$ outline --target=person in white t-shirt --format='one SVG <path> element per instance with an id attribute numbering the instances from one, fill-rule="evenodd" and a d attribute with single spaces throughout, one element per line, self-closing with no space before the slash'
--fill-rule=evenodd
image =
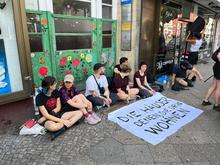
<path id="1" fill-rule="evenodd" d="M 110 93 L 109 89 L 108 88 L 108 82 L 106 76 L 103 74 L 105 74 L 105 70 L 104 65 L 100 63 L 96 63 L 94 66 L 93 71 L 94 69 L 94 75 L 89 76 L 87 80 L 86 81 L 86 88 L 85 95 L 90 102 L 92 102 L 93 106 L 108 106 L 108 107 L 113 104 L 117 101 L 117 97 L 114 93 Z"/>
<path id="2" fill-rule="evenodd" d="M 199 50 L 203 42 L 202 38 L 200 33 L 194 33 L 192 38 L 189 38 L 190 34 L 187 36 L 186 41 L 190 43 L 191 44 L 190 51 L 188 58 L 189 63 L 193 66 L 193 70 L 201 81 L 203 80 L 203 76 L 200 73 L 196 67 L 198 60 L 198 58 Z"/>

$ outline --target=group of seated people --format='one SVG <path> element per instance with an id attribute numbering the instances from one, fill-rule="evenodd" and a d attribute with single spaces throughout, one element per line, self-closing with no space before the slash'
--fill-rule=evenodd
<path id="1" fill-rule="evenodd" d="M 45 127 L 48 131 L 52 132 L 52 140 L 64 132 L 65 130 L 73 125 L 84 116 L 85 122 L 91 125 L 95 125 L 101 121 L 101 118 L 93 111 L 94 107 L 109 107 L 114 104 L 119 100 L 123 100 L 129 103 L 130 100 L 134 100 L 141 97 L 144 98 L 152 96 L 155 92 L 163 90 L 161 86 L 153 82 L 149 83 L 148 81 L 148 77 L 150 73 L 147 72 L 147 63 L 141 62 L 139 66 L 139 70 L 135 72 L 134 77 L 134 82 L 132 87 L 130 87 L 129 82 L 129 77 L 131 70 L 128 64 L 128 60 L 125 56 L 120 59 L 120 64 L 115 66 L 113 76 L 110 82 L 105 75 L 105 69 L 104 65 L 100 63 L 96 63 L 93 68 L 94 74 L 89 76 L 86 81 L 86 88 L 85 95 L 79 93 L 77 89 L 74 84 L 74 78 L 72 74 L 67 74 L 64 78 L 64 82 L 62 87 L 58 90 L 56 88 L 57 83 L 55 78 L 51 76 L 45 77 L 42 81 L 41 87 L 42 89 L 36 97 L 36 105 L 39 109 L 39 116 L 38 123 Z"/>

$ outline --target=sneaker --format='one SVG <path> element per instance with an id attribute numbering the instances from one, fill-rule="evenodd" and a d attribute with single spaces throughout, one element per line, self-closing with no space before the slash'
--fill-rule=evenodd
<path id="1" fill-rule="evenodd" d="M 211 105 L 213 104 L 209 101 L 207 101 L 203 100 L 202 105 L 204 106 Z"/>
<path id="2" fill-rule="evenodd" d="M 194 86 L 191 80 L 187 80 L 188 85 L 189 87 L 193 87 Z"/>
<path id="3" fill-rule="evenodd" d="M 51 141 L 52 141 L 65 132 L 66 128 L 65 130 L 65 127 L 64 127 L 59 130 L 55 132 L 52 132 L 51 135 Z"/>
<path id="4" fill-rule="evenodd" d="M 98 121 L 93 118 L 92 115 L 87 115 L 89 116 L 85 117 L 85 123 L 87 123 L 91 125 L 94 125 L 98 123 Z"/>
<path id="5" fill-rule="evenodd" d="M 97 122 L 101 122 L 101 118 L 94 112 L 92 112 L 91 115 Z"/>
<path id="6" fill-rule="evenodd" d="M 220 103 L 219 105 L 215 105 L 213 106 L 213 110 L 215 110 L 220 111 Z"/>

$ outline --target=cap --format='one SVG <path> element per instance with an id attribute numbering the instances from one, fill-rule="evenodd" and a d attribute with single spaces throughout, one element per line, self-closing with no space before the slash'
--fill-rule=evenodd
<path id="1" fill-rule="evenodd" d="M 98 63 L 96 63 L 93 68 L 93 70 L 97 70 L 104 66 L 104 64 Z"/>
<path id="2" fill-rule="evenodd" d="M 64 82 L 72 82 L 73 84 L 74 78 L 72 74 L 67 74 L 64 78 Z"/>

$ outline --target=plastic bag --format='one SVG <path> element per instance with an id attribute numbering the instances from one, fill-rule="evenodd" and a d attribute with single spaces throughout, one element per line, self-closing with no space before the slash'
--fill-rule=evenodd
<path id="1" fill-rule="evenodd" d="M 41 134 L 42 135 L 46 133 L 46 129 L 42 126 L 37 123 L 35 125 L 30 128 L 28 128 L 25 126 L 22 127 L 19 133 L 19 135 L 36 135 Z"/>

